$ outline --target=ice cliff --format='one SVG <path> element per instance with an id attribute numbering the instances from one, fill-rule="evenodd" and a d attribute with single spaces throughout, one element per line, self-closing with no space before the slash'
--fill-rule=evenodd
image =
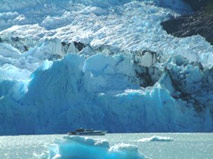
<path id="1" fill-rule="evenodd" d="M 36 1 L 15 1 L 19 5 L 13 6 L 11 1 L 1 1 L 0 14 L 0 117 L 0 134 L 64 133 L 72 129 L 81 127 L 99 129 L 105 129 L 111 132 L 129 132 L 206 131 L 213 131 L 213 68 L 212 64 L 213 56 L 213 47 L 199 35 L 185 38 L 176 38 L 166 33 L 160 25 L 162 21 L 179 15 L 185 12 L 191 12 L 190 8 L 181 1 L 131 1 L 127 0 L 121 1 L 65 1 L 57 1 L 40 0 Z"/>

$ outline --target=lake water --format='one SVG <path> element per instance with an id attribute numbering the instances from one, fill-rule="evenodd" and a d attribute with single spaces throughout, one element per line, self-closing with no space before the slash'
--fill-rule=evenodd
<path id="1" fill-rule="evenodd" d="M 124 143 L 136 145 L 139 147 L 140 152 L 150 159 L 213 159 L 213 133 L 197 133 L 193 134 L 189 133 L 180 134 L 168 133 L 142 133 L 138 134 L 107 134 L 106 136 L 98 137 L 91 137 L 96 138 L 107 139 L 111 145 L 119 143 Z M 48 145 L 54 143 L 54 140 L 62 138 L 65 135 L 35 135 L 31 136 L 4 136 L 0 137 L 0 159 L 36 159 L 41 158 L 41 155 L 47 154 L 48 149 Z M 158 136 L 167 137 L 171 137 L 175 141 L 167 142 L 138 142 L 139 139 L 150 137 L 154 136 Z"/>

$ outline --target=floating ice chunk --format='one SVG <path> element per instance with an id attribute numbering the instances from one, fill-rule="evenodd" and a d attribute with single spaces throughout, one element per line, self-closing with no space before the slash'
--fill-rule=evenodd
<path id="1" fill-rule="evenodd" d="M 155 136 L 153 136 L 149 138 L 143 138 L 138 140 L 138 142 L 168 142 L 173 141 L 173 139 L 169 137 Z"/>
<path id="2" fill-rule="evenodd" d="M 112 159 L 140 159 L 145 158 L 143 157 L 138 153 L 138 149 L 137 147 L 133 145 L 126 144 L 120 143 L 122 144 L 119 144 L 112 146 L 109 150 L 110 153 L 113 153 L 109 156 L 112 156 Z M 113 157 L 114 155 L 114 158 Z"/>
<path id="3" fill-rule="evenodd" d="M 140 154 L 137 147 L 132 145 L 124 144 L 120 144 L 110 147 L 108 141 L 104 140 L 91 139 L 91 138 L 75 136 L 67 136 L 60 140 L 56 141 L 56 143 L 55 144 L 50 146 L 49 149 L 49 159 L 57 159 L 68 158 L 89 159 L 109 159 L 107 158 L 114 159 L 144 159 L 144 156 Z"/>

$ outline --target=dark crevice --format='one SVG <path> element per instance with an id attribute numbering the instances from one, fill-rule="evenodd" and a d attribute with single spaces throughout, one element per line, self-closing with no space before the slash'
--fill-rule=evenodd
<path id="1" fill-rule="evenodd" d="M 173 94 L 171 94 L 173 98 L 178 99 L 180 99 L 188 103 L 192 102 L 195 110 L 197 111 L 195 112 L 201 112 L 207 107 L 204 105 L 191 95 L 194 93 L 192 93 L 184 92 L 184 83 L 181 83 L 181 80 L 175 80 L 173 77 L 171 72 L 166 68 L 165 67 L 165 71 L 169 77 L 171 81 L 172 85 L 175 90 L 175 93 Z M 181 94 L 177 94 L 178 91 Z"/>
<path id="2" fill-rule="evenodd" d="M 79 51 L 83 50 L 86 46 L 86 45 L 80 42 L 78 42 L 74 41 L 74 45 Z"/>
<path id="3" fill-rule="evenodd" d="M 155 83 L 152 78 L 150 74 L 149 73 L 149 69 L 147 66 L 145 69 L 145 72 L 140 73 L 139 71 L 135 70 L 136 74 L 136 75 L 138 78 L 143 80 L 143 83 L 140 84 L 140 86 L 145 88 L 148 87 L 153 86 Z"/>

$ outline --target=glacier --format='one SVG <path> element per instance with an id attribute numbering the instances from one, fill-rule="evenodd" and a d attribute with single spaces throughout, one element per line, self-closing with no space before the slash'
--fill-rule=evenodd
<path id="1" fill-rule="evenodd" d="M 129 0 L 105 1 L 95 0 L 67 1 L 69 0 L 58 1 L 40 0 L 32 1 L 2 0 L 0 4 L 0 134 L 29 134 L 52 133 L 63 133 L 81 127 L 99 129 L 105 129 L 111 132 L 191 132 L 199 131 L 204 132 L 213 131 L 213 68 L 212 64 L 213 58 L 213 47 L 202 37 L 198 35 L 184 38 L 176 38 L 168 34 L 162 29 L 160 22 L 182 14 L 191 12 L 191 8 L 181 0 L 175 1 L 163 0 L 147 0 L 133 1 Z M 14 3 L 19 5 L 12 5 Z"/>
<path id="2" fill-rule="evenodd" d="M 24 133 L 27 129 L 27 133 L 63 133 L 75 128 L 82 127 L 100 129 L 106 129 L 110 132 L 132 132 L 185 131 L 212 131 L 212 117 L 210 111 L 211 107 L 200 107 L 207 102 L 207 98 L 211 105 L 212 91 L 210 88 L 206 89 L 206 93 L 200 91 L 199 81 L 203 80 L 197 67 L 190 67 L 190 63 L 186 67 L 191 68 L 196 78 L 190 76 L 183 80 L 190 83 L 183 87 L 182 91 L 193 91 L 195 95 L 201 99 L 198 103 L 188 96 L 189 100 L 180 98 L 182 95 L 176 87 L 172 80 L 180 82 L 175 75 L 170 77 L 169 71 L 175 71 L 170 68 L 168 72 L 164 72 L 156 84 L 144 88 L 139 85 L 140 81 L 136 76 L 133 62 L 131 55 L 123 55 L 123 54 L 111 56 L 100 54 L 94 55 L 88 58 L 75 54 L 69 54 L 62 59 L 54 62 L 50 61 L 46 61 L 35 71 L 30 76 L 28 80 L 19 80 L 3 79 L 0 83 L 1 108 L 2 120 L 1 126 L 15 129 L 16 132 Z M 177 65 L 175 69 L 179 72 Z M 171 67 L 169 62 L 167 67 Z M 192 71 L 187 69 L 182 71 Z M 11 125 L 7 124 L 12 121 Z M 6 129 L 2 129 L 3 133 Z"/>

